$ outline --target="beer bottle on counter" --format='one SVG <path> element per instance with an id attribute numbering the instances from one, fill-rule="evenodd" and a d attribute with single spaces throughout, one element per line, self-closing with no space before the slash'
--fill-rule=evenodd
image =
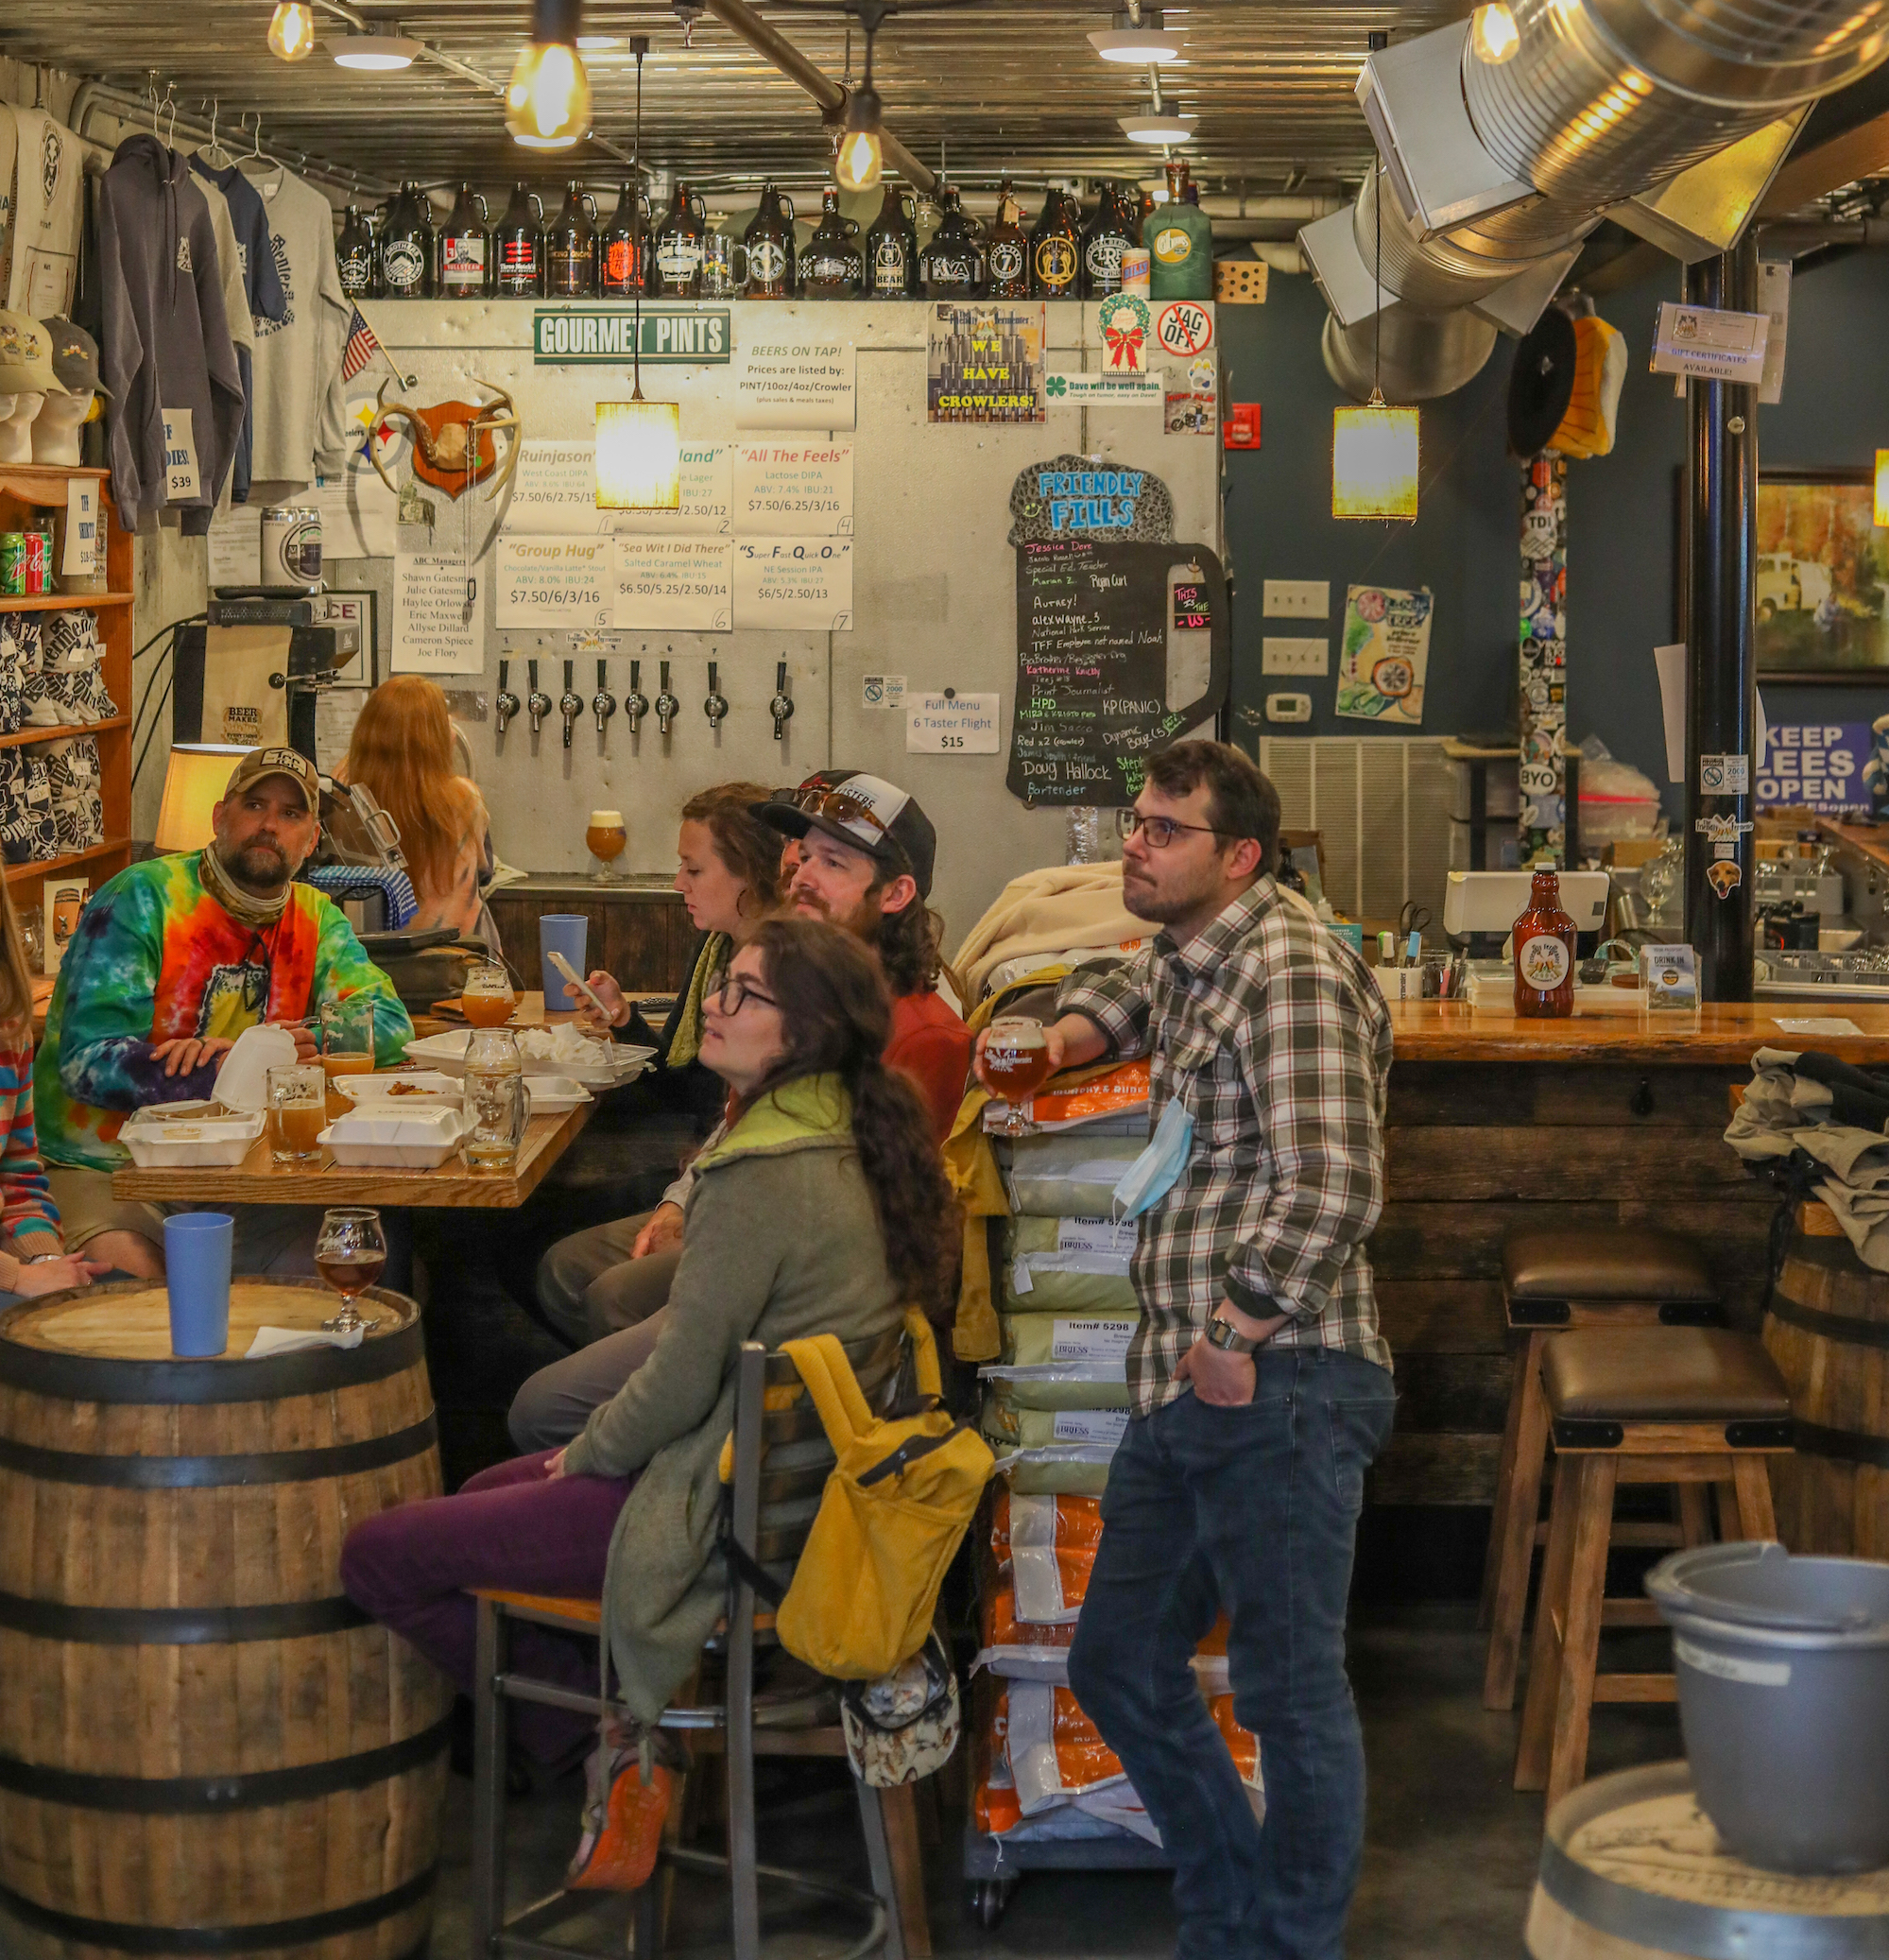
<path id="1" fill-rule="evenodd" d="M 649 216 L 646 205 L 638 188 L 627 181 L 621 186 L 617 209 L 598 238 L 597 256 L 598 290 L 605 297 L 628 297 L 644 287 Z"/>
<path id="2" fill-rule="evenodd" d="M 468 181 L 461 183 L 454 209 L 438 233 L 437 291 L 441 298 L 464 298 L 483 295 L 488 290 L 487 235 L 489 222 L 483 198 Z"/>
<path id="3" fill-rule="evenodd" d="M 1064 194 L 1054 188 L 1048 191 L 1041 215 L 1031 235 L 1034 296 L 1046 299 L 1072 299 L 1079 297 L 1080 238 L 1075 217 Z"/>
<path id="4" fill-rule="evenodd" d="M 589 298 L 595 293 L 595 256 L 594 202 L 576 181 L 568 184 L 566 199 L 557 218 L 546 228 L 544 241 L 546 296 L 560 299 Z"/>
<path id="5" fill-rule="evenodd" d="M 995 299 L 1024 300 L 1030 298 L 1030 240 L 1022 223 L 1022 210 L 1012 192 L 1010 181 L 1006 177 L 1001 183 L 995 217 L 987 237 L 987 266 L 988 297 Z"/>
<path id="6" fill-rule="evenodd" d="M 514 184 L 507 206 L 500 219 L 494 236 L 494 290 L 502 297 L 538 297 L 543 292 L 543 251 L 541 203 L 522 181 Z"/>
<path id="7" fill-rule="evenodd" d="M 693 198 L 686 183 L 678 181 L 668 213 L 654 233 L 655 296 L 667 299 L 694 299 L 699 296 L 707 217 L 699 198 Z"/>
<path id="8" fill-rule="evenodd" d="M 1104 298 L 1122 291 L 1122 262 L 1124 251 L 1137 241 L 1133 222 L 1113 182 L 1104 182 L 1096 210 L 1084 237 L 1082 288 L 1085 298 Z"/>
<path id="9" fill-rule="evenodd" d="M 909 194 L 891 182 L 885 183 L 881 212 L 867 232 L 866 243 L 866 270 L 868 294 L 880 298 L 905 298 L 917 295 L 918 259 L 915 226 L 907 220 L 902 202 Z"/>
<path id="10" fill-rule="evenodd" d="M 1573 919 L 1560 907 L 1557 869 L 1551 860 L 1535 865 L 1529 906 L 1513 925 L 1514 1010 L 1518 1018 L 1566 1018 L 1573 1013 L 1576 929 Z"/>
<path id="11" fill-rule="evenodd" d="M 743 233 L 747 256 L 747 297 L 757 299 L 784 299 L 792 297 L 795 282 L 796 255 L 793 205 L 771 181 L 764 184 L 756 215 Z"/>
<path id="12" fill-rule="evenodd" d="M 375 256 L 373 233 L 356 204 L 351 203 L 346 207 L 343 225 L 336 241 L 337 272 L 342 292 L 351 299 L 373 297 Z"/>
<path id="13" fill-rule="evenodd" d="M 970 298 L 980 295 L 984 282 L 984 256 L 980 244 L 971 232 L 962 210 L 959 189 L 947 185 L 941 192 L 942 218 L 921 256 L 921 271 L 927 299 Z"/>
<path id="14" fill-rule="evenodd" d="M 839 212 L 837 190 L 830 185 L 823 191 L 821 218 L 800 260 L 802 296 L 818 299 L 848 299 L 859 296 L 863 280 L 863 258 L 859 248 L 849 232 L 849 222 Z"/>
<path id="15" fill-rule="evenodd" d="M 387 228 L 382 243 L 382 268 L 386 296 L 391 299 L 420 299 L 433 296 L 434 231 L 425 199 L 416 181 L 404 183 L 389 212 Z"/>

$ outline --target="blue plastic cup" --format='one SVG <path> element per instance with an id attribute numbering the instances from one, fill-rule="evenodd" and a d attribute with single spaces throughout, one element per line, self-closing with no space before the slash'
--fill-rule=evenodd
<path id="1" fill-rule="evenodd" d="M 569 1012 L 575 1005 L 565 994 L 566 981 L 552 965 L 549 955 L 553 951 L 562 955 L 580 976 L 587 974 L 586 958 L 588 921 L 584 915 L 541 915 L 540 921 L 541 985 L 546 1013 Z"/>
<path id="2" fill-rule="evenodd" d="M 228 1347 L 234 1217 L 226 1213 L 197 1212 L 170 1215 L 164 1221 L 164 1245 L 172 1352 L 180 1358 L 220 1356 Z"/>

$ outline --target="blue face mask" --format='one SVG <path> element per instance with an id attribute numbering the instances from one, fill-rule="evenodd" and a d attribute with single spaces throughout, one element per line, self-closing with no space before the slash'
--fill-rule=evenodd
<path id="1" fill-rule="evenodd" d="M 1117 1219 L 1137 1218 L 1156 1204 L 1175 1184 L 1189 1161 L 1194 1130 L 1193 1117 L 1177 1096 L 1168 1102 L 1147 1147 L 1127 1168 L 1112 1191 Z"/>

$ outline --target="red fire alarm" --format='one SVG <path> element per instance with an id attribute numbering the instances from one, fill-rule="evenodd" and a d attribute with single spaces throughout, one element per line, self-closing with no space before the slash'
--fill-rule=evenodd
<path id="1" fill-rule="evenodd" d="M 1223 448 L 1227 450 L 1258 450 L 1261 446 L 1262 406 L 1256 404 L 1232 404 L 1227 411 L 1223 423 Z"/>

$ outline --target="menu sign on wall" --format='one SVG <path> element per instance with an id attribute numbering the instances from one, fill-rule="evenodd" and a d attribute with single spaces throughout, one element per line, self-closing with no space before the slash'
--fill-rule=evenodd
<path id="1" fill-rule="evenodd" d="M 1186 544 L 1105 543 L 1074 538 L 1020 543 L 1017 550 L 1018 675 L 1007 788 L 1029 803 L 1125 805 L 1140 792 L 1146 758 L 1217 712 L 1226 699 L 1230 667 L 1225 577 L 1219 560 L 1206 548 Z M 1205 691 L 1195 699 L 1172 708 L 1167 701 L 1170 628 L 1176 585 L 1188 589 L 1184 611 L 1206 620 L 1211 651 Z"/>

